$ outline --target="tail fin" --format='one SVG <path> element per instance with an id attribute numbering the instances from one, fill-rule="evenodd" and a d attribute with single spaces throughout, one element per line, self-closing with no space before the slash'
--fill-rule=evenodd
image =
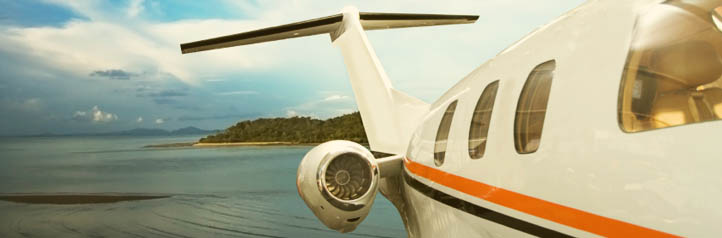
<path id="1" fill-rule="evenodd" d="M 409 27 L 474 23 L 479 16 L 465 15 L 410 14 L 358 12 L 355 7 L 345 7 L 341 14 L 247 32 L 199 41 L 181 44 L 181 50 L 184 54 L 202 51 L 293 38 L 328 33 L 334 45 L 340 48 L 349 73 L 352 86 L 369 142 L 371 150 L 395 154 L 404 154 L 410 138 L 422 118 L 429 111 L 429 105 L 419 100 L 394 89 L 370 44 L 363 30 L 372 30 Z"/>

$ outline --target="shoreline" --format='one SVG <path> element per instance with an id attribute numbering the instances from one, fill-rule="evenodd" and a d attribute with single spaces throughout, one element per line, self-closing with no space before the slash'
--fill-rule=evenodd
<path id="1" fill-rule="evenodd" d="M 191 145 L 194 147 L 214 147 L 235 146 L 262 146 L 283 145 L 301 145 L 300 143 L 286 142 L 232 142 L 210 143 L 206 143 L 198 142 Z"/>
<path id="2" fill-rule="evenodd" d="M 212 143 L 190 142 L 182 142 L 178 143 L 158 144 L 146 145 L 142 148 L 179 148 L 183 147 L 194 148 L 202 148 L 225 147 L 231 147 L 254 146 L 313 146 L 321 144 L 319 143 L 306 143 L 284 142 L 230 142 Z"/>
<path id="3" fill-rule="evenodd" d="M 158 144 L 146 145 L 142 147 L 144 148 L 164 148 L 183 147 L 188 147 L 192 146 L 197 143 L 195 142 L 183 142 L 179 143 L 174 143 L 162 144 Z"/>

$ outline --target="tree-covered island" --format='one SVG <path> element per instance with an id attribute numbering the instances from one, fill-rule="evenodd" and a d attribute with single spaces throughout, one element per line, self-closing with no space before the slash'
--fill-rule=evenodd
<path id="1" fill-rule="evenodd" d="M 242 121 L 214 135 L 210 135 L 204 138 L 200 139 L 199 143 L 226 143 L 249 142 L 276 142 L 299 143 L 320 143 L 332 140 L 347 140 L 359 143 L 368 143 L 359 112 L 356 112 L 325 120 L 313 119 L 309 117 L 273 118 L 264 118 Z"/>

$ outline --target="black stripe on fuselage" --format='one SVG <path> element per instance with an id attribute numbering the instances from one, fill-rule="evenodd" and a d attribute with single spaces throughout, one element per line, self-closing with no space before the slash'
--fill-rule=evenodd
<path id="1" fill-rule="evenodd" d="M 403 176 L 406 183 L 417 191 L 437 201 L 480 218 L 494 222 L 501 225 L 532 235 L 540 237 L 574 237 L 569 235 L 512 217 L 483 207 L 471 203 L 455 197 L 433 188 L 415 179 L 406 171 Z"/>

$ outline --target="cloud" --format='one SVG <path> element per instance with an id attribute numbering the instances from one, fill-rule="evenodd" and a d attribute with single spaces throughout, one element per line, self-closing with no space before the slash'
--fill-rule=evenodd
<path id="1" fill-rule="evenodd" d="M 119 66 L 129 70 L 141 71 L 147 68 L 155 68 L 163 72 L 167 72 L 185 83 L 196 85 L 200 83 L 203 75 L 238 72 L 249 69 L 269 68 L 283 62 L 283 50 L 292 50 L 293 46 L 274 47 L 268 46 L 245 48 L 233 48 L 220 51 L 198 53 L 186 56 L 182 56 L 178 47 L 181 43 L 238 33 L 238 29 L 255 29 L 268 26 L 268 22 L 261 20 L 224 20 L 216 19 L 194 20 L 182 20 L 171 22 L 158 22 L 137 18 L 129 19 L 125 16 L 114 16 L 114 10 L 104 9 L 104 2 L 76 1 L 67 2 L 51 0 L 57 4 L 67 6 L 79 13 L 86 16 L 89 20 L 71 20 L 58 27 L 25 27 L 11 26 L 0 29 L 0 50 L 22 54 L 30 54 L 51 67 L 78 75 L 82 75 L 100 68 L 115 67 Z M 128 16 L 135 14 L 137 8 L 129 8 Z"/>
<path id="2" fill-rule="evenodd" d="M 143 3 L 145 2 L 142 0 L 131 0 L 128 8 L 126 12 L 127 16 L 130 17 L 135 17 L 139 15 L 144 9 Z"/>
<path id="3" fill-rule="evenodd" d="M 225 92 L 218 93 L 216 94 L 224 96 L 235 95 L 256 95 L 260 93 L 256 91 L 229 91 L 231 92 Z"/>
<path id="4" fill-rule="evenodd" d="M 143 122 L 143 118 L 142 117 L 138 117 L 136 120 L 137 123 L 142 123 Z"/>
<path id="5" fill-rule="evenodd" d="M 327 97 L 322 101 L 332 101 L 348 99 L 350 97 L 343 95 L 332 95 Z"/>
<path id="6" fill-rule="evenodd" d="M 183 91 L 177 90 L 171 90 L 173 89 L 159 91 L 157 92 L 144 93 L 142 92 L 150 89 L 146 88 L 136 88 L 136 92 L 139 92 L 135 95 L 138 97 L 144 97 L 146 96 L 151 97 L 153 102 L 160 105 L 167 105 L 178 104 L 179 102 L 178 97 L 185 97 L 189 95 L 189 93 Z"/>
<path id="7" fill-rule="evenodd" d="M 31 98 L 26 100 L 19 105 L 24 109 L 28 111 L 38 111 L 42 109 L 43 105 L 42 101 L 38 98 Z"/>
<path id="8" fill-rule="evenodd" d="M 28 98 L 30 99 L 18 100 L 4 100 L 0 101 L 0 109 L 5 109 L 22 112 L 31 113 L 37 113 L 41 112 L 45 109 L 45 105 L 41 99 L 37 98 Z"/>
<path id="9" fill-rule="evenodd" d="M 318 92 L 323 95 L 331 95 L 323 97 L 320 99 L 313 100 L 291 107 L 285 109 L 286 115 L 290 117 L 295 116 L 308 116 L 323 119 L 333 117 L 344 114 L 350 113 L 357 110 L 356 108 L 355 101 L 349 96 L 338 94 L 335 93 L 337 92 L 322 91 Z"/>
<path id="10" fill-rule="evenodd" d="M 196 121 L 213 120 L 234 119 L 238 119 L 254 117 L 261 115 L 260 113 L 246 113 L 242 114 L 227 114 L 223 115 L 201 116 L 185 116 L 177 117 L 178 121 Z"/>
<path id="11" fill-rule="evenodd" d="M 166 120 L 162 118 L 159 118 L 155 120 L 156 125 L 157 124 L 161 124 L 165 123 Z"/>
<path id="12" fill-rule="evenodd" d="M 119 66 L 133 70 L 141 70 L 145 67 L 153 67 L 176 76 L 180 80 L 192 84 L 200 84 L 204 75 L 226 75 L 251 70 L 282 70 L 301 64 L 318 77 L 326 71 L 335 72 L 331 76 L 346 76 L 336 51 L 329 45 L 327 37 L 313 37 L 273 43 L 224 49 L 181 56 L 177 44 L 272 26 L 336 13 L 346 4 L 330 1 L 254 1 L 250 3 L 226 1 L 217 4 L 246 17 L 245 19 L 200 19 L 191 17 L 187 19 L 165 22 L 139 17 L 128 20 L 128 16 L 138 16 L 151 12 L 151 3 L 145 10 L 143 1 L 133 0 L 128 5 L 116 6 L 104 1 L 77 1 L 45 0 L 51 3 L 66 7 L 89 20 L 72 20 L 59 27 L 33 27 L 27 28 L 11 27 L 0 31 L 1 49 L 19 52 L 29 52 L 57 67 L 72 72 L 88 72 L 92 69 Z M 474 25 L 427 28 L 423 30 L 409 29 L 369 33 L 370 39 L 383 62 L 394 67 L 387 67 L 390 78 L 405 92 L 408 87 L 423 94 L 433 90 L 438 96 L 456 80 L 435 80 L 439 78 L 461 78 L 472 69 L 534 28 L 551 19 L 563 10 L 541 2 L 485 1 L 463 0 L 451 4 L 441 1 L 420 3 L 410 0 L 394 2 L 372 0 L 363 2 L 360 10 L 375 11 L 436 13 L 434 12 L 479 14 L 483 17 Z M 558 4 L 568 6 L 583 0 L 564 0 Z M 441 39 L 432 41 L 420 40 L 434 34 Z M 306 55 L 317 55 L 310 63 Z M 339 65 L 337 69 L 327 69 L 327 65 Z M 493 12 L 487 9 L 502 9 Z M 517 12 L 511 15 L 506 10 Z M 193 12 L 192 8 L 183 10 Z M 483 47 L 478 42 L 485 42 Z"/>
<path id="13" fill-rule="evenodd" d="M 132 77 L 137 75 L 136 74 L 130 73 L 122 70 L 116 69 L 112 69 L 108 70 L 100 70 L 94 71 L 88 75 L 92 77 L 103 77 L 107 78 L 111 80 L 128 80 Z"/>
<path id="14" fill-rule="evenodd" d="M 156 104 L 163 105 L 177 104 L 178 102 L 178 101 L 173 99 L 167 98 L 154 98 L 153 100 Z"/>
<path id="15" fill-rule="evenodd" d="M 115 114 L 107 112 L 102 112 L 96 104 L 91 110 L 87 111 L 76 111 L 73 115 L 73 119 L 77 121 L 89 121 L 93 123 L 105 123 L 114 121 L 118 120 L 118 116 Z"/>
<path id="16" fill-rule="evenodd" d="M 189 93 L 176 90 L 163 90 L 163 91 L 146 94 L 149 96 L 154 97 L 177 97 L 188 96 L 188 94 Z"/>

